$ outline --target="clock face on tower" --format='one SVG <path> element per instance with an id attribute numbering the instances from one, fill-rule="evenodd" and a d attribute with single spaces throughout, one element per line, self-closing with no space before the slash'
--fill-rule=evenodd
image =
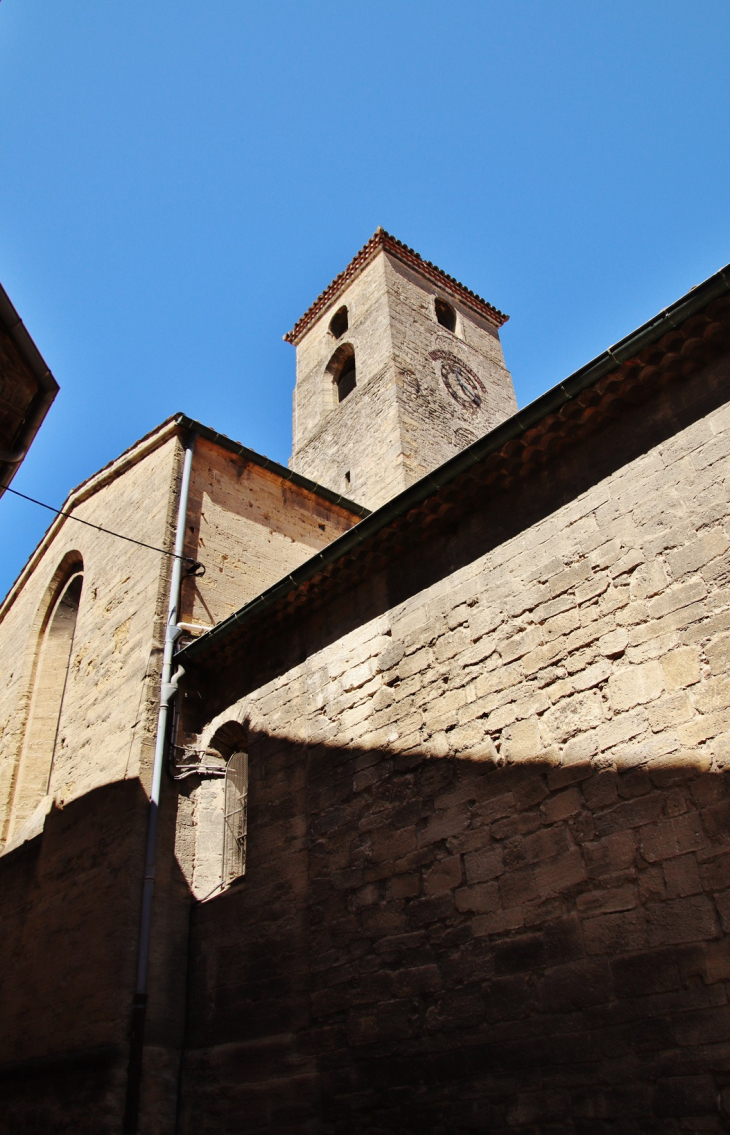
<path id="1" fill-rule="evenodd" d="M 480 408 L 486 389 L 483 383 L 468 364 L 451 353 L 443 350 L 430 351 L 430 358 L 437 362 L 441 362 L 440 372 L 443 383 L 447 391 L 457 404 L 465 409 L 475 411 Z"/>

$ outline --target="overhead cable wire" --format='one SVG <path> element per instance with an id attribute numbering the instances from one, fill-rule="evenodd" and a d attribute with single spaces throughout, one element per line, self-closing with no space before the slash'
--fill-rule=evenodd
<path id="1" fill-rule="evenodd" d="M 58 509 L 5 485 L 5 491 L 48 510 L 54 513 L 92 528 L 98 531 L 173 558 L 178 558 L 187 562 L 190 566 L 191 573 L 203 575 L 205 567 L 192 557 L 184 555 L 179 557 L 175 552 L 163 549 L 131 537 L 118 533 L 77 517 L 73 513 Z"/>

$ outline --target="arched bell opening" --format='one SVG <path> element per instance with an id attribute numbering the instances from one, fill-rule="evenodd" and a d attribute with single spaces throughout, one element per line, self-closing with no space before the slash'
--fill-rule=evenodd
<path id="1" fill-rule="evenodd" d="M 435 311 L 437 322 L 451 332 L 456 333 L 457 320 L 455 309 L 446 301 L 437 297 L 434 302 Z"/>
<path id="2" fill-rule="evenodd" d="M 342 403 L 351 393 L 357 385 L 356 374 L 356 363 L 354 347 L 349 342 L 339 347 L 332 357 L 326 369 L 327 374 L 331 380 L 336 393 L 335 400 L 337 404 Z"/>
<path id="3" fill-rule="evenodd" d="M 347 306 L 342 306 L 336 311 L 329 324 L 329 331 L 335 339 L 339 339 L 348 330 L 349 324 L 349 318 Z"/>

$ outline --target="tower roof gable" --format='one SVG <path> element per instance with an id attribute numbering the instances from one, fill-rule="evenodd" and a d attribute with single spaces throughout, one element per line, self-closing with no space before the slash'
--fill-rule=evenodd
<path id="1" fill-rule="evenodd" d="M 371 261 L 379 251 L 383 250 L 426 278 L 437 284 L 453 297 L 485 318 L 497 327 L 501 327 L 509 317 L 452 277 L 430 262 L 425 260 L 416 252 L 379 227 L 370 239 L 343 270 L 318 297 L 284 337 L 286 341 L 296 345 L 318 316 L 335 301 L 341 292 Z"/>

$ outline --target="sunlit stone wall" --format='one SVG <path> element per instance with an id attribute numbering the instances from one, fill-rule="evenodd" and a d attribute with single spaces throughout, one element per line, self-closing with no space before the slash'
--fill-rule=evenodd
<path id="1" fill-rule="evenodd" d="M 374 510 L 493 428 L 517 410 L 512 380 L 506 368 L 496 325 L 433 282 L 381 251 L 308 329 L 297 346 L 297 377 L 294 395 L 292 468 Z M 340 403 L 327 365 L 344 343 L 354 348 L 358 385 Z M 452 306 L 456 322 L 454 332 L 437 323 L 435 297 L 444 295 Z M 333 314 L 343 306 L 348 309 L 348 330 L 336 339 L 329 329 Z"/>
<path id="2" fill-rule="evenodd" d="M 529 1130 L 721 1130 L 726 1112 L 730 901 L 730 675 L 729 506 L 730 408 L 714 409 L 634 457 L 505 541 L 489 541 L 473 518 L 470 541 L 492 546 L 425 588 L 342 633 L 311 639 L 309 658 L 232 704 L 204 728 L 201 744 L 229 718 L 247 722 L 251 738 L 247 874 L 240 884 L 197 910 L 193 930 L 191 1027 L 184 1100 L 186 1131 L 213 1131 L 235 1109 L 243 1131 L 298 1130 L 319 1121 L 323 1130 Z M 397 585 L 365 582 L 339 609 L 341 618 Z M 610 432 L 574 459 L 603 461 L 619 435 Z M 619 424 L 624 437 L 643 428 L 639 410 Z M 424 550 L 416 546 L 397 568 L 403 574 Z M 449 547 L 459 554 L 459 533 L 451 533 Z"/>

